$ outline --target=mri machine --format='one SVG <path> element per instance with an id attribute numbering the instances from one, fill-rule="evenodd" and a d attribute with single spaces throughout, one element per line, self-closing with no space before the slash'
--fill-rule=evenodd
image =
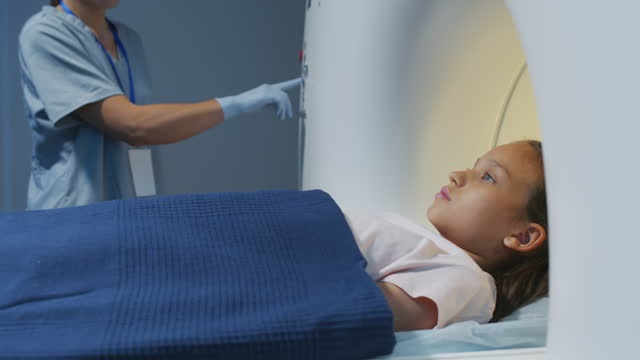
<path id="1" fill-rule="evenodd" d="M 550 222 L 551 280 L 547 348 L 447 355 L 432 358 L 569 359 L 638 359 L 634 340 L 639 317 L 636 254 L 640 247 L 634 226 L 639 220 L 637 205 L 640 201 L 640 188 L 636 185 L 640 172 L 636 138 L 640 130 L 635 86 L 640 82 L 640 51 L 631 34 L 637 33 L 640 2 L 633 0 L 606 1 L 550 0 L 464 1 L 448 0 L 341 1 L 307 0 L 301 114 L 301 185 L 302 189 L 324 188 L 344 207 L 395 211 L 424 222 L 424 210 L 450 170 L 470 166 L 476 157 L 494 145 L 525 137 L 541 137 L 544 141 Z M 426 358 L 417 352 L 407 358 Z"/>
<path id="2" fill-rule="evenodd" d="M 636 42 L 626 41 L 639 30 L 636 19 L 640 5 L 636 0 L 601 1 L 553 0 L 523 1 L 408 0 L 378 1 L 307 0 L 301 140 L 302 165 L 301 188 L 324 188 L 344 207 L 395 211 L 422 221 L 424 210 L 449 170 L 470 165 L 475 157 L 496 144 L 526 136 L 537 137 L 536 117 L 540 117 L 540 137 L 544 140 L 551 222 L 551 295 L 547 349 L 532 343 L 522 345 L 530 348 L 430 356 L 409 351 L 424 344 L 420 338 L 444 334 L 446 329 L 400 334 L 393 359 L 604 359 L 638 359 L 634 341 L 639 318 L 635 257 L 638 246 L 633 226 L 638 220 L 635 204 L 640 201 L 640 190 L 635 186 L 640 170 L 636 155 L 637 109 L 634 89 L 640 77 L 637 67 L 640 57 Z M 539 320 L 529 319 L 539 324 L 510 329 L 515 334 L 540 328 Z M 471 328 L 470 335 L 480 334 Z"/>

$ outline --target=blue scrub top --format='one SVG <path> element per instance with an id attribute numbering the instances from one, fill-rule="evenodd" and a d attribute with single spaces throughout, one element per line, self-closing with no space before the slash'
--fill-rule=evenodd
<path id="1" fill-rule="evenodd" d="M 27 209 L 40 209 L 76 206 L 98 201 L 134 197 L 134 191 L 128 155 L 128 145 L 105 134 L 72 114 L 77 108 L 119 94 L 129 95 L 128 69 L 124 57 L 119 54 L 120 60 L 113 60 L 123 86 L 121 90 L 108 59 L 88 27 L 79 18 L 45 5 L 40 12 L 35 14 L 25 23 L 19 36 L 19 57 L 26 114 L 32 131 L 33 144 Z M 150 96 L 150 83 L 144 52 L 140 38 L 134 30 L 120 23 L 114 22 L 127 53 L 132 70 L 137 104 L 147 104 Z"/>

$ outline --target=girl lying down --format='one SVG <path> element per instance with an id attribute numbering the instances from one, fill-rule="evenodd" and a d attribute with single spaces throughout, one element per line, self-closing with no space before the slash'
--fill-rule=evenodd
<path id="1" fill-rule="evenodd" d="M 0 358 L 97 358 L 108 357 L 221 358 L 297 358 L 350 359 L 369 358 L 390 353 L 395 343 L 394 331 L 440 327 L 462 320 L 490 321 L 547 293 L 547 229 L 544 178 L 540 142 L 526 141 L 499 146 L 480 157 L 473 168 L 451 173 L 450 182 L 439 191 L 428 210 L 428 218 L 441 235 L 435 234 L 396 215 L 365 216 L 342 212 L 330 195 L 319 190 L 302 191 L 284 190 L 253 192 L 194 194 L 104 202 L 69 208 L 0 214 Z"/>
<path id="2" fill-rule="evenodd" d="M 496 147 L 478 159 L 473 168 L 449 174 L 449 183 L 440 189 L 427 212 L 428 219 L 438 231 L 439 235 L 394 214 L 374 216 L 345 213 L 361 251 L 368 262 L 366 271 L 377 282 L 393 313 L 395 331 L 437 328 L 459 321 L 472 320 L 482 323 L 505 316 L 517 308 L 546 295 L 548 291 L 547 213 L 541 142 L 531 140 L 512 143 Z"/>

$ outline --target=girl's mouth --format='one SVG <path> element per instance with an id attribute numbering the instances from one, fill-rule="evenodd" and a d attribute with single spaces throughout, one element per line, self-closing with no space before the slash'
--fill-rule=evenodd
<path id="1" fill-rule="evenodd" d="M 443 186 L 440 191 L 434 196 L 437 198 L 441 198 L 446 200 L 449 201 L 451 200 L 449 192 L 445 185 Z"/>

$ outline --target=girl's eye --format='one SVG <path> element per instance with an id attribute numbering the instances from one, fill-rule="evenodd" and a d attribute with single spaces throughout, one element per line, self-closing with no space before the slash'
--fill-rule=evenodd
<path id="1" fill-rule="evenodd" d="M 496 182 L 495 178 L 489 173 L 487 172 L 482 175 L 482 180 L 493 183 L 495 184 Z"/>

